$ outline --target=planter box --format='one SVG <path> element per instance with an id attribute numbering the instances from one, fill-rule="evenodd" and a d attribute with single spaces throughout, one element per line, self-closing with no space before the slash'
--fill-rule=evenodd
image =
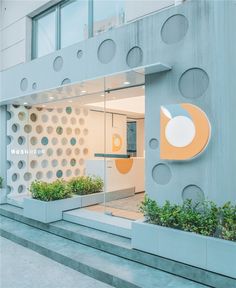
<path id="1" fill-rule="evenodd" d="M 52 201 L 42 201 L 35 199 L 29 198 L 25 198 L 23 204 L 23 208 L 24 208 L 23 212 L 25 217 L 33 219 L 44 223 L 48 223 L 60 220 L 62 219 L 62 212 L 92 205 L 103 202 L 104 197 L 104 193 L 102 192 L 100 193 L 96 193 L 82 196 L 76 195 L 70 198 Z"/>
<path id="2" fill-rule="evenodd" d="M 132 248 L 150 253 L 170 259 L 187 264 L 218 273 L 231 277 L 236 278 L 236 242 L 228 241 L 211 237 L 202 236 L 197 234 L 160 226 L 146 223 L 142 221 L 137 221 L 132 223 Z"/>
<path id="3" fill-rule="evenodd" d="M 0 189 L 0 204 L 3 204 L 7 203 L 7 190 L 5 188 L 1 188 L 3 189 Z"/>

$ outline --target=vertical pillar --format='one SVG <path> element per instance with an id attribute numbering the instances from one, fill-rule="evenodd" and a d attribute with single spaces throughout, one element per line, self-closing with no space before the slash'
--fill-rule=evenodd
<path id="1" fill-rule="evenodd" d="M 4 178 L 4 186 L 6 186 L 7 176 L 7 134 L 7 107 L 6 105 L 4 106 L 0 106 L 0 148 L 0 176 Z"/>

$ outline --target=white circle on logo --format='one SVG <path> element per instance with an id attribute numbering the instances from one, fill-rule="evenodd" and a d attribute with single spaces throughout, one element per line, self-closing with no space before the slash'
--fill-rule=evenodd
<path id="1" fill-rule="evenodd" d="M 179 147 L 185 147 L 190 144 L 193 140 L 195 136 L 196 132 L 194 124 L 191 119 L 185 116 L 179 116 L 172 118 L 168 123 L 165 130 L 165 135 L 167 140 L 172 146 Z"/>

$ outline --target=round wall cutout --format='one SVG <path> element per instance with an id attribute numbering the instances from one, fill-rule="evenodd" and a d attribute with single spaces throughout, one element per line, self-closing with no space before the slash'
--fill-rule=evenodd
<path id="1" fill-rule="evenodd" d="M 152 173 L 152 177 L 153 179 L 157 184 L 164 185 L 168 184 L 171 179 L 172 175 L 170 168 L 166 164 L 162 163 L 159 163 L 153 168 Z"/>
<path id="2" fill-rule="evenodd" d="M 100 62 L 104 64 L 106 64 L 110 62 L 114 57 L 116 52 L 116 45 L 114 41 L 110 39 L 105 39 L 100 45 L 98 49 L 97 56 Z"/>
<path id="3" fill-rule="evenodd" d="M 55 72 L 57 72 L 61 70 L 63 66 L 63 58 L 61 56 L 57 56 L 54 60 L 53 64 L 53 68 Z"/>

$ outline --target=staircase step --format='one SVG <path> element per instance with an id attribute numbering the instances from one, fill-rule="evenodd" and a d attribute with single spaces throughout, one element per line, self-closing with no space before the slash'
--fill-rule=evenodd
<path id="1" fill-rule="evenodd" d="M 0 214 L 11 219 L 13 219 L 23 223 L 56 235 L 103 251 L 117 256 L 149 266 L 153 268 L 157 269 L 207 285 L 219 288 L 225 287 L 230 288 L 236 288 L 236 281 L 231 278 L 205 270 L 158 256 L 137 250 L 131 248 L 131 240 L 125 237 L 119 236 L 77 224 L 69 222 L 63 220 L 48 224 L 46 224 L 24 217 L 22 213 L 23 209 L 11 205 L 5 204 L 0 206 Z"/>
<path id="2" fill-rule="evenodd" d="M 69 211 L 63 213 L 63 219 L 67 221 L 85 226 L 117 235 L 129 238 L 131 238 L 131 226 L 132 220 L 125 219 L 92 211 L 90 211 L 84 208 L 85 209 L 77 209 Z"/>
<path id="3" fill-rule="evenodd" d="M 0 229 L 1 235 L 17 243 L 29 248 L 58 262 L 74 269 L 96 279 L 115 287 L 130 288 L 137 288 L 180 287 L 198 288 L 206 286 L 175 276 L 159 270 L 110 254 L 49 233 L 3 216 L 0 216 Z"/>

